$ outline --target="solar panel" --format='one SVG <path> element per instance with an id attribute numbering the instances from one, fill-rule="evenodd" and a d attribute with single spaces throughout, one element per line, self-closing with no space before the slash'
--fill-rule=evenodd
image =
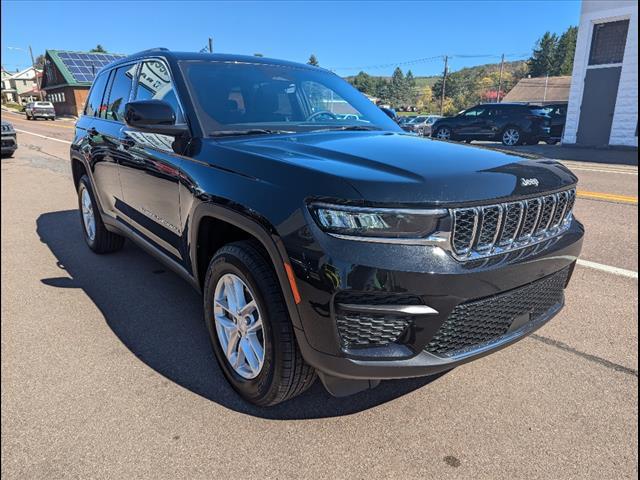
<path id="1" fill-rule="evenodd" d="M 61 52 L 57 54 L 77 82 L 91 82 L 95 79 L 95 74 L 104 66 L 118 59 L 125 57 L 125 55 L 109 54 L 83 53 L 77 53 Z"/>

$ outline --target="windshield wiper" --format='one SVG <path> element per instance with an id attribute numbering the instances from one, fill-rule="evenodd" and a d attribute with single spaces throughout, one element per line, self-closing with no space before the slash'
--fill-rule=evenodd
<path id="1" fill-rule="evenodd" d="M 278 134 L 285 134 L 296 133 L 293 131 L 284 130 L 264 129 L 248 129 L 246 130 L 224 130 L 218 131 L 211 133 L 212 138 L 213 137 L 232 136 L 251 135 Z"/>
<path id="2" fill-rule="evenodd" d="M 332 131 L 367 131 L 380 130 L 380 128 L 371 126 L 357 125 L 348 125 L 346 126 L 341 126 L 325 128 L 314 130 L 311 132 Z"/>

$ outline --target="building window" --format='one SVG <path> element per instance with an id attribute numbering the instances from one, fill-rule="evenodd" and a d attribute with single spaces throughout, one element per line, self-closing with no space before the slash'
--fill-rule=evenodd
<path id="1" fill-rule="evenodd" d="M 65 102 L 66 101 L 64 92 L 61 92 L 61 102 Z"/>
<path id="2" fill-rule="evenodd" d="M 623 20 L 612 22 L 595 24 L 593 31 L 589 61 L 589 65 L 596 65 L 622 63 L 626 44 L 626 40 L 629 26 L 629 20 Z"/>

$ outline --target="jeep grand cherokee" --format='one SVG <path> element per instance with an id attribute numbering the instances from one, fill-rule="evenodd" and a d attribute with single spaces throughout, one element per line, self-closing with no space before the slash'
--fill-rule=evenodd
<path id="1" fill-rule="evenodd" d="M 205 320 L 220 368 L 234 389 L 255 405 L 274 405 L 305 391 L 318 376 L 329 392 L 340 397 L 376 386 L 383 379 L 423 376 L 445 371 L 513 343 L 543 325 L 562 308 L 565 290 L 581 248 L 584 227 L 572 216 L 577 178 L 564 166 L 554 161 L 531 161 L 513 155 L 431 140 L 404 133 L 390 118 L 341 78 L 321 68 L 264 58 L 217 54 L 177 53 L 154 48 L 106 66 L 95 78 L 83 115 L 79 118 L 70 154 L 84 237 L 92 251 L 105 254 L 120 249 L 127 237 L 174 269 L 203 294 Z"/>

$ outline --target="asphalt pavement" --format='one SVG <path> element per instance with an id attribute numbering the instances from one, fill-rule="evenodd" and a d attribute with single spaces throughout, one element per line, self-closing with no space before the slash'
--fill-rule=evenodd
<path id="1" fill-rule="evenodd" d="M 444 478 L 508 479 L 533 478 L 618 479 L 638 477 L 638 246 L 637 167 L 568 163 L 580 179 L 579 190 L 600 195 L 578 197 L 576 213 L 587 229 L 582 263 L 576 267 L 564 311 L 539 331 L 511 347 L 436 378 L 389 381 L 370 391 L 342 399 L 331 398 L 318 382 L 304 395 L 269 410 L 248 406 L 228 387 L 214 359 L 202 319 L 201 298 L 182 280 L 129 242 L 121 252 L 103 257 L 92 254 L 84 244 L 68 162 L 68 151 L 73 131 L 71 122 L 30 121 L 2 112 L 19 131 L 16 157 L 1 161 L 2 425 L 2 477 L 9 479 L 108 478 L 190 479 L 263 478 Z"/>

